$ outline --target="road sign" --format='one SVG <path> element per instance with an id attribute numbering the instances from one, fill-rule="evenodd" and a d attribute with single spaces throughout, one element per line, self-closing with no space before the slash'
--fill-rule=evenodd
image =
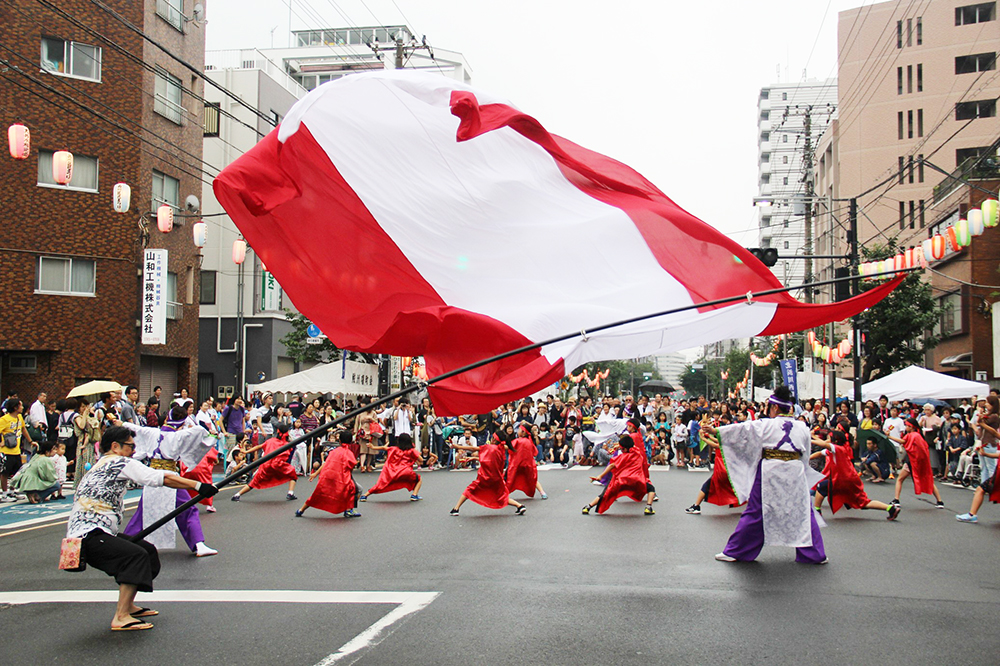
<path id="1" fill-rule="evenodd" d="M 691 368 L 695 370 L 704 369 L 704 364 L 700 364 L 696 363 L 691 365 Z"/>
<path id="2" fill-rule="evenodd" d="M 324 338 L 318 337 L 307 337 L 305 341 L 306 344 L 315 345 L 322 344 Z"/>
<path id="3" fill-rule="evenodd" d="M 306 330 L 307 334 L 310 338 L 318 338 L 323 337 L 320 328 L 314 324 L 310 324 Z"/>

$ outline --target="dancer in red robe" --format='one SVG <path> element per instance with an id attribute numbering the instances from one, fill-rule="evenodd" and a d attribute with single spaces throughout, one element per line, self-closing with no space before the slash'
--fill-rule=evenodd
<path id="1" fill-rule="evenodd" d="M 343 513 L 344 517 L 351 518 L 362 516 L 356 509 L 361 490 L 353 478 L 352 472 L 358 461 L 350 446 L 353 438 L 351 430 L 340 432 L 339 439 L 340 445 L 329 452 L 322 467 L 310 474 L 310 481 L 319 476 L 319 480 L 313 492 L 298 511 L 294 515 L 301 518 L 308 507 L 312 507 L 332 513 Z"/>
<path id="2" fill-rule="evenodd" d="M 826 464 L 822 474 L 828 477 L 817 485 L 814 498 L 814 507 L 820 511 L 823 500 L 829 498 L 829 503 L 834 514 L 843 506 L 853 509 L 872 509 L 888 511 L 887 520 L 895 520 L 902 508 L 898 505 L 885 503 L 870 499 L 865 492 L 863 484 L 852 462 L 853 450 L 849 444 L 845 433 L 839 430 L 835 430 L 830 433 L 830 442 L 813 436 L 812 441 L 814 445 L 827 449 L 829 453 L 822 451 L 812 453 L 811 458 L 826 456 Z"/>
<path id="3" fill-rule="evenodd" d="M 242 496 L 254 489 L 266 489 L 289 482 L 286 500 L 295 500 L 294 489 L 298 475 L 291 461 L 296 452 L 293 447 L 285 454 L 280 455 L 260 465 L 248 484 L 244 486 L 231 497 L 232 501 L 238 502 Z M 288 443 L 289 424 L 281 423 L 276 426 L 276 436 L 267 440 L 262 444 L 250 449 L 251 452 L 262 447 L 264 456 Z"/>
<path id="4" fill-rule="evenodd" d="M 422 458 L 419 452 L 414 449 L 411 435 L 403 433 L 396 438 L 396 446 L 379 446 L 370 441 L 368 448 L 376 451 L 383 450 L 388 451 L 386 460 L 376 484 L 360 496 L 359 501 L 365 502 L 370 495 L 390 492 L 404 488 L 411 491 L 410 501 L 418 501 L 423 499 L 419 494 L 422 483 L 421 476 L 414 471 L 414 465 L 420 463 Z"/>
<path id="5" fill-rule="evenodd" d="M 511 449 L 506 476 L 506 484 L 509 492 L 520 490 L 530 497 L 534 497 L 536 489 L 540 494 L 540 498 L 544 500 L 548 498 L 538 480 L 538 475 L 536 459 L 539 450 L 531 438 L 531 425 L 526 421 L 522 421 L 518 426 L 518 437 L 512 441 L 509 448 Z"/>
<path id="6" fill-rule="evenodd" d="M 906 435 L 902 438 L 890 436 L 888 438 L 902 445 L 907 454 L 907 460 L 897 476 L 895 488 L 895 497 L 891 502 L 898 506 L 903 480 L 909 476 L 913 477 L 915 495 L 926 494 L 933 494 L 937 501 L 936 508 L 941 509 L 946 508 L 934 481 L 930 463 L 928 446 L 921 434 L 921 429 L 915 419 L 910 418 L 905 421 Z"/>
<path id="7" fill-rule="evenodd" d="M 450 515 L 457 516 L 461 507 L 468 499 L 487 508 L 501 509 L 507 506 L 514 506 L 516 515 L 525 515 L 526 507 L 509 497 L 509 492 L 505 482 L 503 470 L 507 442 L 501 439 L 495 439 L 491 442 L 478 447 L 470 446 L 450 445 L 453 449 L 476 454 L 479 460 L 479 467 L 476 479 L 466 488 L 455 507 L 450 511 Z"/>
<path id="8" fill-rule="evenodd" d="M 613 474 L 608 484 L 599 496 L 583 507 L 582 513 L 587 516 L 596 505 L 599 514 L 604 514 L 620 496 L 627 496 L 638 502 L 646 501 L 644 515 L 655 515 L 652 505 L 655 495 L 655 489 L 649 481 L 645 465 L 645 454 L 641 446 L 636 446 L 634 438 L 627 433 L 620 436 L 619 443 L 622 453 L 610 463 L 602 475 L 590 478 L 595 481 L 609 471 Z"/>
<path id="9" fill-rule="evenodd" d="M 701 515 L 701 503 L 705 501 L 718 506 L 739 507 L 741 503 L 733 490 L 725 463 L 724 456 L 716 454 L 712 475 L 702 486 L 693 505 L 684 510 L 686 514 L 693 515 Z M 700 438 L 704 444 L 715 449 L 719 449 L 719 444 L 714 438 L 703 433 Z"/>
<path id="10" fill-rule="evenodd" d="M 213 469 L 219 458 L 216 448 L 210 448 L 202 459 L 195 467 L 185 470 L 181 476 L 203 483 L 211 484 L 213 480 Z M 213 497 L 206 497 L 201 499 L 200 503 L 207 506 L 207 512 L 216 512 L 216 509 L 213 505 Z M 198 493 L 189 490 L 190 497 L 195 497 Z"/>

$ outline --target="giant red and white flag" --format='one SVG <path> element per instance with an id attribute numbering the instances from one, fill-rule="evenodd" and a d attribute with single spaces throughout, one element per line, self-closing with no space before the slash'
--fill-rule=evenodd
<path id="1" fill-rule="evenodd" d="M 651 313 L 782 286 L 767 268 L 741 247 L 684 210 L 631 168 L 552 134 L 504 100 L 438 75 L 411 71 L 382 71 L 348 76 L 315 89 L 293 107 L 278 128 L 214 179 L 216 196 L 296 306 L 339 347 L 357 351 L 425 357 L 429 376 L 536 342 Z M 542 389 L 584 362 L 659 354 L 725 339 L 790 332 L 849 317 L 885 297 L 896 281 L 834 305 L 805 305 L 783 292 L 749 302 L 693 309 L 575 338 L 505 359 L 436 384 L 430 389 L 439 414 L 476 413 Z"/>

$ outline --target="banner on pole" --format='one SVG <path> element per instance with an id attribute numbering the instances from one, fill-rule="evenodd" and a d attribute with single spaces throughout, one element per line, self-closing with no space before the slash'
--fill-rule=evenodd
<path id="1" fill-rule="evenodd" d="M 168 251 L 164 249 L 146 249 L 144 252 L 143 273 L 141 331 L 141 343 L 147 345 L 166 344 L 167 295 L 166 291 L 168 259 Z"/>
<path id="2" fill-rule="evenodd" d="M 783 382 L 790 390 L 796 401 L 798 401 L 797 372 L 797 359 L 791 358 L 779 361 Z"/>

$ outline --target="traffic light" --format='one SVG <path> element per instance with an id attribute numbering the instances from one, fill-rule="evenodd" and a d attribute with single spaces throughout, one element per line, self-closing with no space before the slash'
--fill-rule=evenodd
<path id="1" fill-rule="evenodd" d="M 763 263 L 767 267 L 772 267 L 777 263 L 778 257 L 777 249 L 773 248 L 745 248 Z"/>

